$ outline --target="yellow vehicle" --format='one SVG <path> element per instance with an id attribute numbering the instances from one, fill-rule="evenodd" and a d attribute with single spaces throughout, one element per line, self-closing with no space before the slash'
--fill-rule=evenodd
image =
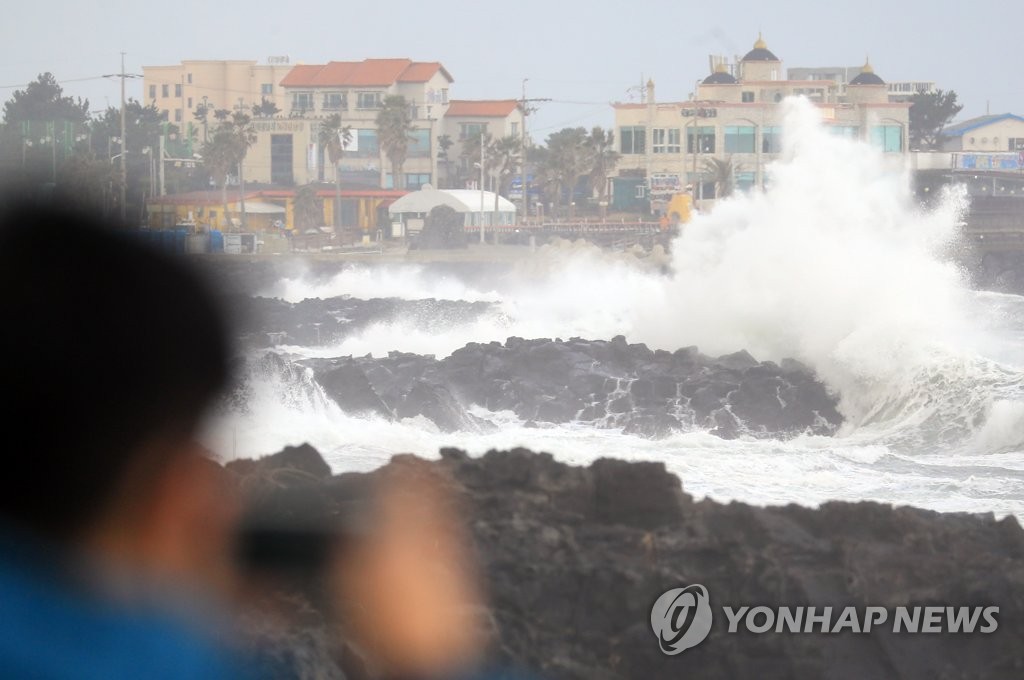
<path id="1" fill-rule="evenodd" d="M 665 213 L 668 217 L 670 225 L 673 226 L 686 223 L 690 221 L 693 207 L 693 201 L 692 196 L 688 193 L 678 193 L 673 195 L 666 206 Z"/>

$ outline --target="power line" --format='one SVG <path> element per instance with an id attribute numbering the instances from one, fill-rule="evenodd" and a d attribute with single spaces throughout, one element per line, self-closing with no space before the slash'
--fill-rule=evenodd
<path id="1" fill-rule="evenodd" d="M 58 84 L 80 82 L 99 80 L 110 77 L 107 75 L 102 75 L 98 76 L 94 76 L 71 79 L 63 79 L 57 80 Z M 39 81 L 33 81 L 30 83 L 7 85 L 0 85 L 0 89 L 5 89 L 26 88 L 30 85 Z"/>

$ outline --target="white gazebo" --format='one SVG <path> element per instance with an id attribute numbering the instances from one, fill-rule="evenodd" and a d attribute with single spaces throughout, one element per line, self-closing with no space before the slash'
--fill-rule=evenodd
<path id="1" fill-rule="evenodd" d="M 481 213 L 481 193 L 483 206 L 483 222 L 485 227 L 499 225 L 514 225 L 516 218 L 516 207 L 512 202 L 497 195 L 497 210 L 495 210 L 496 193 L 476 190 L 436 190 L 429 185 L 425 185 L 419 190 L 408 194 L 394 201 L 389 208 L 389 213 L 393 222 L 401 221 L 409 231 L 417 231 L 421 229 L 427 216 L 433 208 L 442 205 L 447 205 L 464 216 L 464 225 L 468 227 L 479 226 Z"/>

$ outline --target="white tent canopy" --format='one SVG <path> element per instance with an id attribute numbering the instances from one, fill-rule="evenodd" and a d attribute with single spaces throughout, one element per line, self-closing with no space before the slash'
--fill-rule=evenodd
<path id="1" fill-rule="evenodd" d="M 516 206 L 510 201 L 498 195 L 497 202 L 497 217 L 495 221 L 495 193 L 475 190 L 438 190 L 425 186 L 419 190 L 403 196 L 390 205 L 389 212 L 392 218 L 406 222 L 410 218 L 425 218 L 434 207 L 446 205 L 465 216 L 465 226 L 479 225 L 479 217 L 481 210 L 481 192 L 483 195 L 484 225 L 511 225 L 515 223 Z"/>

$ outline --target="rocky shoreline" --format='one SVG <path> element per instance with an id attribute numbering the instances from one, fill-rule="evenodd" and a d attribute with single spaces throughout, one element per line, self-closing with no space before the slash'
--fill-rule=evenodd
<path id="1" fill-rule="evenodd" d="M 629 343 L 621 335 L 609 341 L 510 338 L 504 343 L 471 343 L 442 359 L 393 351 L 386 357 L 347 357 L 301 360 L 298 364 L 312 369 L 315 379 L 344 412 L 354 415 L 370 415 L 390 420 L 424 416 L 444 432 L 487 432 L 498 425 L 471 412 L 476 405 L 491 413 L 507 411 L 534 427 L 580 422 L 592 427 L 621 429 L 626 433 L 649 438 L 661 438 L 676 432 L 701 429 L 727 439 L 741 436 L 783 438 L 804 434 L 831 435 L 842 422 L 836 400 L 806 367 L 794 361 L 760 362 L 745 352 L 710 358 L 692 347 L 670 352 Z M 248 370 L 290 375 L 297 370 L 289 359 L 271 351 L 254 360 Z"/>
<path id="2" fill-rule="evenodd" d="M 694 500 L 662 464 L 602 459 L 584 468 L 561 464 L 548 455 L 520 449 L 473 457 L 449 448 L 437 461 L 418 463 L 447 478 L 467 509 L 466 520 L 488 588 L 493 642 L 489 655 L 498 664 L 523 668 L 545 678 L 614 680 L 630 678 L 1020 678 L 1024 673 L 1024 534 L 1016 518 L 942 513 L 870 503 L 828 503 L 815 510 L 794 505 L 765 508 Z M 998 630 L 988 634 L 906 634 L 880 628 L 869 633 L 727 634 L 727 621 L 717 614 L 708 640 L 676 657 L 663 655 L 649 623 L 652 603 L 667 589 L 696 583 L 707 587 L 713 607 L 750 605 L 835 607 L 998 606 Z M 359 484 L 382 472 L 333 475 L 318 453 L 306 445 L 255 462 L 237 461 L 227 466 L 242 476 L 273 476 L 276 485 L 268 495 L 281 513 L 298 499 L 318 498 L 321 518 L 339 514 Z M 412 464 L 409 457 L 397 457 L 386 467 Z M 347 677 L 373 677 L 348 667 Z M 301 475 L 272 474 L 297 469 Z M 337 669 L 347 666 L 340 653 Z"/>

